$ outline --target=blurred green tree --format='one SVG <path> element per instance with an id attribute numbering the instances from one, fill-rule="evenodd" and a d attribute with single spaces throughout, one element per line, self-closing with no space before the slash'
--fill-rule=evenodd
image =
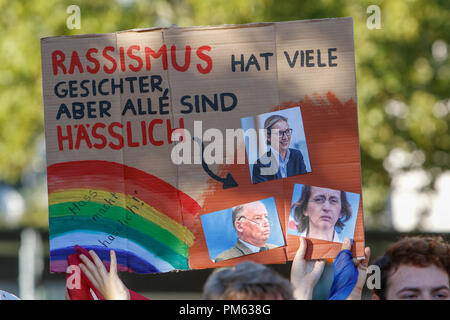
<path id="1" fill-rule="evenodd" d="M 367 226 L 372 227 L 382 226 L 382 219 L 392 175 L 396 172 L 424 168 L 431 177 L 428 187 L 432 189 L 434 179 L 442 172 L 449 169 L 450 136 L 448 132 L 450 113 L 450 69 L 448 51 L 450 32 L 450 2 L 445 0 L 402 0 L 376 1 L 313 0 L 307 1 L 243 0 L 160 0 L 146 1 L 142 0 L 18 1 L 0 0 L 0 23 L 2 34 L 0 41 L 0 57 L 3 62 L 0 67 L 0 180 L 13 184 L 20 184 L 22 172 L 32 162 L 35 142 L 43 134 L 43 118 L 40 53 L 40 38 L 48 36 L 114 32 L 121 30 L 176 24 L 180 26 L 230 24 L 296 20 L 351 16 L 354 20 L 358 101 L 364 204 Z M 81 29 L 69 30 L 66 25 L 67 7 L 74 4 L 81 8 Z M 378 5 L 381 10 L 381 29 L 369 29 L 366 22 L 370 15 L 366 9 L 371 5 Z M 44 225 L 48 222 L 46 214 L 42 213 L 28 220 L 31 224 Z M 399 149 L 411 156 L 409 161 L 399 163 L 394 156 Z"/>

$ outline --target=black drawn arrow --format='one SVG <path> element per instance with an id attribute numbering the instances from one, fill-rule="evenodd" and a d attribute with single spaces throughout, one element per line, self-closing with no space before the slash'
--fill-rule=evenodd
<path id="1" fill-rule="evenodd" d="M 212 172 L 204 160 L 203 154 L 204 152 L 204 145 L 202 141 L 196 137 L 194 137 L 193 140 L 200 144 L 201 144 L 202 165 L 203 168 L 208 175 L 212 178 L 222 183 L 223 183 L 223 189 L 233 188 L 238 186 L 237 182 L 236 182 L 233 177 L 229 172 L 225 178 L 220 177 Z"/>

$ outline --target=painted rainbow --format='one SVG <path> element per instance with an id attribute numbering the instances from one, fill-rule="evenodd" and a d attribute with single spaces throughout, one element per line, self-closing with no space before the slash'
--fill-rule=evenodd
<path id="1" fill-rule="evenodd" d="M 49 203 L 50 267 L 51 272 L 66 272 L 68 256 L 75 253 L 74 246 L 79 245 L 88 250 L 93 249 L 108 266 L 109 260 L 109 252 L 112 248 L 116 253 L 119 271 L 128 271 L 138 273 L 168 272 L 174 270 L 189 270 L 189 248 L 194 242 L 194 234 L 183 225 L 183 216 L 194 215 L 201 209 L 196 201 L 164 181 L 140 170 L 114 162 L 90 160 L 59 163 L 47 167 Z"/>

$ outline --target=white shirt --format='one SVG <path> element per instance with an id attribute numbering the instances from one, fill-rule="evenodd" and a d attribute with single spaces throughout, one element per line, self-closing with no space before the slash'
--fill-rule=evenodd
<path id="1" fill-rule="evenodd" d="M 0 290 L 0 300 L 20 300 L 19 298 L 12 294 L 2 290 Z"/>
<path id="2" fill-rule="evenodd" d="M 260 251 L 260 247 L 255 246 L 246 242 L 241 239 L 238 240 L 243 243 L 246 246 L 254 253 L 258 252 Z"/>
<path id="3" fill-rule="evenodd" d="M 271 148 L 271 152 L 273 153 L 276 160 L 278 161 L 280 173 L 283 179 L 287 177 L 287 165 L 289 160 L 290 154 L 290 150 L 288 149 L 284 160 L 282 160 L 281 156 L 275 149 Z"/>
<path id="4" fill-rule="evenodd" d="M 338 232 L 334 231 L 333 242 L 338 242 L 342 243 L 344 242 L 344 238 Z M 301 233 L 298 232 L 298 230 L 296 230 L 297 234 L 302 237 L 307 237 L 306 230 Z M 313 239 L 315 238 L 308 237 L 309 238 Z M 322 240 L 324 239 L 319 239 Z"/>

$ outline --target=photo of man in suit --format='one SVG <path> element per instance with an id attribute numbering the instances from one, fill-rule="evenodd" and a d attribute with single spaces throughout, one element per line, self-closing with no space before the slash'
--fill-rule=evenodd
<path id="1" fill-rule="evenodd" d="M 267 118 L 264 123 L 264 127 L 266 134 L 266 139 L 268 150 L 263 156 L 259 158 L 253 167 L 252 183 L 258 183 L 297 175 L 307 173 L 307 171 L 303 157 L 302 152 L 296 149 L 290 148 L 290 145 L 293 129 L 289 127 L 288 119 L 281 115 L 275 114 Z"/>
<path id="2" fill-rule="evenodd" d="M 216 257 L 215 262 L 218 262 L 242 256 L 275 248 L 278 246 L 266 243 L 270 236 L 270 224 L 266 207 L 260 200 L 246 204 L 237 206 L 232 208 L 232 222 L 238 238 L 234 246 L 231 248 L 221 253 Z"/>

